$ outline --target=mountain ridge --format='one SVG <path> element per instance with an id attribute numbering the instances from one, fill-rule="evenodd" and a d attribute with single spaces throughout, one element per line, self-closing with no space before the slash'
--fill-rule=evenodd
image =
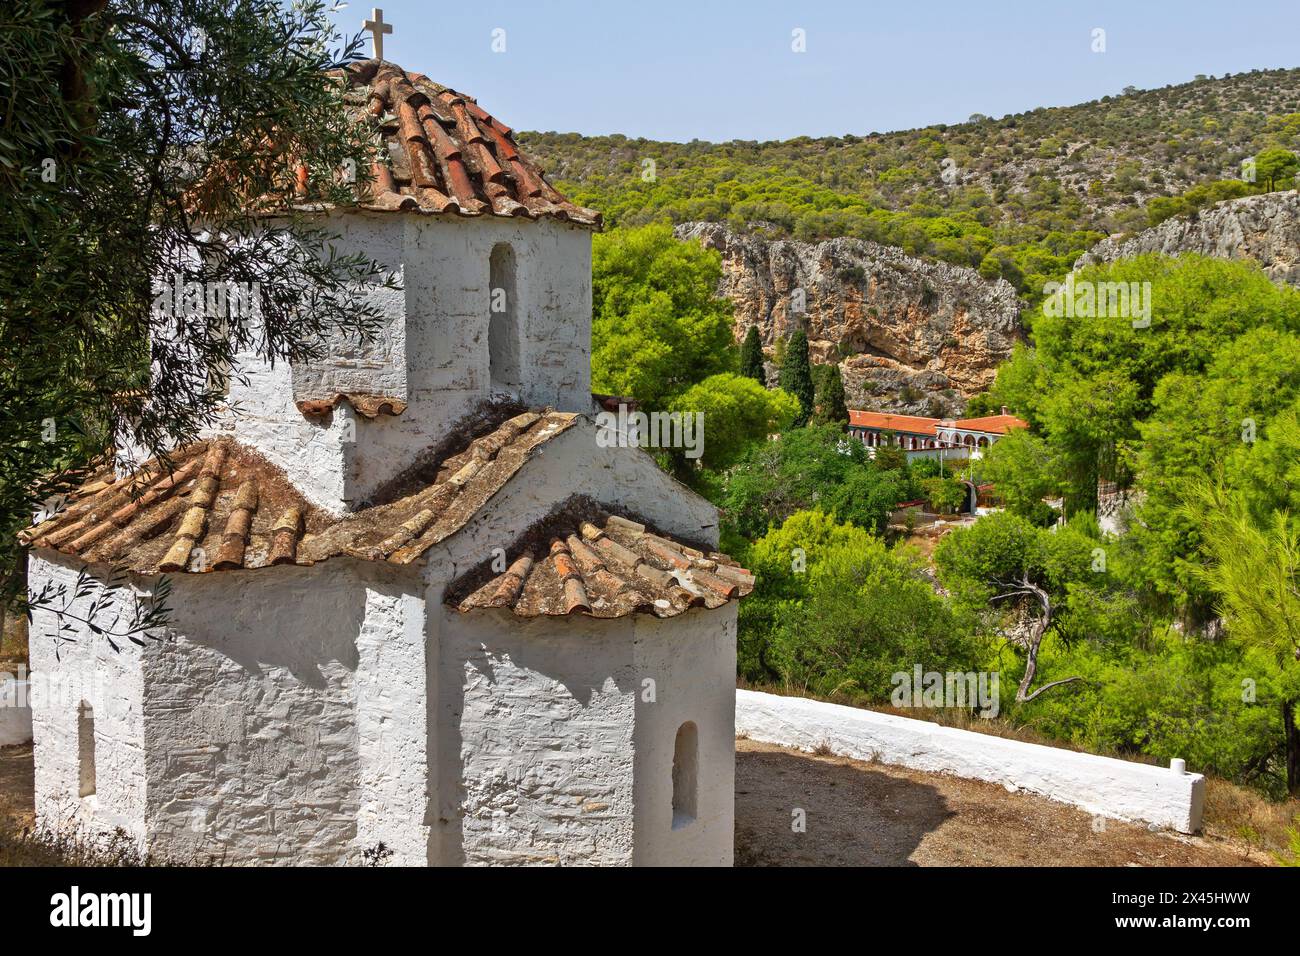
<path id="1" fill-rule="evenodd" d="M 765 237 L 816 241 L 845 236 L 898 246 L 910 255 L 977 269 L 987 278 L 1005 278 L 1032 302 L 1046 282 L 1066 274 L 1081 255 L 1107 236 L 1140 232 L 1150 224 L 1146 204 L 1156 196 L 1175 196 L 1201 183 L 1238 176 L 1241 160 L 1271 145 L 1300 150 L 1300 69 L 1281 69 L 1205 79 L 1076 104 L 899 132 L 785 140 L 673 143 L 615 136 L 583 137 L 576 134 L 520 133 L 520 141 L 562 191 L 583 205 L 602 209 L 610 226 L 697 221 L 725 222 L 734 230 L 751 229 Z"/>
<path id="2" fill-rule="evenodd" d="M 897 248 L 845 237 L 810 243 L 782 239 L 772 240 L 732 231 L 721 223 L 693 222 L 676 226 L 676 237 L 719 251 L 723 271 L 718 292 L 734 304 L 733 337 L 739 342 L 752 324 L 758 327 L 765 350 L 770 353 L 798 327 L 807 333 L 813 362 L 840 365 L 847 401 L 853 406 L 945 418 L 964 409 L 968 397 L 989 387 L 998 365 L 1010 356 L 1013 344 L 1022 337 L 1020 303 L 1013 287 L 1003 280 L 987 281 L 968 268 L 916 259 Z"/>

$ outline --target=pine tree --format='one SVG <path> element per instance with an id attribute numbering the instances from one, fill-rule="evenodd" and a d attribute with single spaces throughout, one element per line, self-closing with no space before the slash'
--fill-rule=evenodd
<path id="1" fill-rule="evenodd" d="M 806 425 L 814 410 L 815 398 L 810 365 L 807 335 L 803 330 L 798 330 L 791 336 L 787 346 L 780 374 L 780 387 L 795 396 L 800 401 L 801 411 L 793 423 L 794 428 Z"/>
<path id="2" fill-rule="evenodd" d="M 838 364 L 829 364 L 816 367 L 814 376 L 815 388 L 815 412 L 812 419 L 818 424 L 835 424 L 848 425 L 848 415 L 841 373 Z"/>
<path id="3" fill-rule="evenodd" d="M 766 377 L 761 339 L 756 325 L 751 325 L 743 342 L 740 355 L 740 373 L 745 376 L 754 379 L 760 384 L 766 386 Z"/>

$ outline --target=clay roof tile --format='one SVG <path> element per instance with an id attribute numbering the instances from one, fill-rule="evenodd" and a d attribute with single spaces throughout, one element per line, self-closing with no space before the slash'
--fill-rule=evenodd
<path id="1" fill-rule="evenodd" d="M 390 63 L 371 60 L 350 65 L 343 73 L 352 90 L 345 98 L 359 121 L 373 125 L 387 137 L 391 134 L 385 173 L 377 173 L 365 194 L 358 196 L 361 207 L 381 211 L 411 210 L 435 214 L 549 217 L 596 229 L 602 225 L 599 212 L 574 205 L 549 185 L 535 165 L 517 149 L 512 128 L 488 114 L 473 99 Z"/>
<path id="2" fill-rule="evenodd" d="M 621 617 L 635 612 L 670 618 L 696 607 L 715 608 L 752 591 L 753 581 L 731 568 L 725 555 L 705 557 L 703 552 L 647 529 L 646 525 L 623 515 L 610 514 L 586 499 L 574 499 L 545 521 L 525 532 L 513 549 L 526 555 L 538 540 L 549 541 L 547 558 L 539 564 L 520 556 L 505 574 L 492 575 L 479 569 L 469 572 L 448 589 L 447 602 L 464 613 L 482 608 L 509 608 L 517 617 L 562 616 L 579 613 L 598 618 Z M 726 577 L 718 573 L 723 566 L 730 570 Z"/>
<path id="3" fill-rule="evenodd" d="M 198 443 L 172 452 L 173 471 L 154 461 L 141 468 L 133 480 L 116 480 L 108 467 L 88 476 L 81 488 L 68 496 L 65 508 L 28 530 L 23 538 L 34 547 L 52 549 L 92 562 L 114 561 L 139 574 L 218 571 L 290 564 L 306 565 L 340 555 L 407 565 L 421 557 L 430 547 L 462 529 L 544 444 L 563 432 L 578 419 L 575 414 L 541 410 L 494 420 L 465 437 L 462 448 L 444 459 L 438 473 L 388 501 L 340 517 L 314 509 L 277 467 L 255 452 L 227 439 Z"/>

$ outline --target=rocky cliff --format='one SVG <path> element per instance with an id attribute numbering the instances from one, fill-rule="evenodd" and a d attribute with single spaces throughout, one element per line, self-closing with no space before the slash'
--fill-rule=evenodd
<path id="1" fill-rule="evenodd" d="M 679 239 L 694 240 L 721 253 L 723 273 L 719 292 L 731 300 L 735 310 L 735 337 L 740 341 L 750 325 L 757 325 L 770 361 L 777 341 L 802 326 L 808 334 L 813 362 L 840 364 L 849 406 L 939 417 L 960 412 L 971 395 L 988 387 L 1021 333 L 1018 297 L 1007 281 L 987 282 L 975 270 L 912 258 L 896 248 L 843 237 L 814 244 L 787 240 L 768 240 L 731 231 L 723 224 L 696 222 L 677 226 Z"/>
<path id="2" fill-rule="evenodd" d="M 1189 252 L 1224 258 L 1251 258 L 1257 260 L 1274 281 L 1300 286 L 1300 192 L 1288 191 L 1249 196 L 1221 203 L 1193 215 L 1171 219 L 1125 240 L 1105 239 L 1076 261 L 1076 268 L 1149 253 L 1172 255 Z"/>

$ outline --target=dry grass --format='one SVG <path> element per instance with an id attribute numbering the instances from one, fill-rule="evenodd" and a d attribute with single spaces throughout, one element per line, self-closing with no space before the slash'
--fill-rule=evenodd
<path id="1" fill-rule="evenodd" d="M 38 831 L 29 827 L 17 831 L 0 822 L 0 867 L 50 866 L 95 867 L 133 867 L 162 865 L 162 862 L 140 853 L 133 840 L 123 831 L 119 830 L 101 838 L 93 839 L 77 832 L 53 833 Z"/>
<path id="2" fill-rule="evenodd" d="M 1294 798 L 1279 802 L 1269 800 L 1256 792 L 1216 777 L 1207 777 L 1204 829 L 1206 834 L 1241 841 L 1264 850 L 1281 862 L 1300 866 L 1300 857 L 1294 849 L 1295 834 L 1300 833 L 1300 800 Z"/>
<path id="3" fill-rule="evenodd" d="M 0 748 L 0 867 L 33 866 L 72 866 L 111 867 L 156 865 L 160 862 L 142 854 L 124 831 L 118 831 L 93 838 L 83 831 L 44 832 L 36 828 L 33 807 L 33 774 L 32 747 L 31 743 Z"/>

